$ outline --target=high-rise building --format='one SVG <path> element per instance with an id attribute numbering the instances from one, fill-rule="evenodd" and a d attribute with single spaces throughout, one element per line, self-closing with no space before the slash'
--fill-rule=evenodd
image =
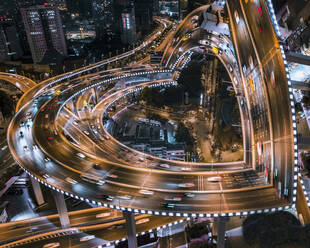
<path id="1" fill-rule="evenodd" d="M 122 26 L 121 39 L 123 44 L 131 44 L 135 43 L 137 39 L 136 28 L 135 17 L 135 13 L 133 5 L 131 5 L 131 6 L 124 10 L 122 14 L 121 13 L 122 22 Z"/>
<path id="2" fill-rule="evenodd" d="M 0 21 L 0 62 L 7 61 L 15 60 L 19 59 L 22 55 L 22 50 L 20 46 L 20 42 L 18 37 L 17 34 L 16 29 L 12 22 L 8 22 Z"/>
<path id="3" fill-rule="evenodd" d="M 137 30 L 143 32 L 149 30 L 151 27 L 153 19 L 154 4 L 154 0 L 147 0 L 149 1 L 141 0 L 136 0 L 134 1 L 135 13 L 135 18 Z"/>
<path id="4" fill-rule="evenodd" d="M 34 7 L 24 8 L 21 9 L 22 17 L 24 23 L 28 41 L 34 63 L 46 63 L 57 62 L 67 55 L 67 49 L 61 20 L 59 12 L 56 7 L 39 5 Z"/>
<path id="5" fill-rule="evenodd" d="M 84 18 L 88 18 L 92 17 L 93 13 L 93 1 L 95 0 L 66 0 L 66 4 L 68 11 L 72 14 L 74 13 L 79 15 L 80 17 Z"/>

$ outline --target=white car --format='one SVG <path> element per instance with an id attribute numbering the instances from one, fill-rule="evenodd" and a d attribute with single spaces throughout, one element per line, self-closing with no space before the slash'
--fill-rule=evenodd
<path id="1" fill-rule="evenodd" d="M 164 198 L 164 200 L 169 201 L 181 201 L 182 200 L 181 197 L 170 197 L 168 196 Z"/>
<path id="2" fill-rule="evenodd" d="M 85 158 L 86 156 L 85 155 L 81 153 L 77 153 L 77 155 L 81 158 Z"/>
<path id="3" fill-rule="evenodd" d="M 143 189 L 139 190 L 139 193 L 146 195 L 153 195 L 154 193 L 155 192 L 148 190 Z"/>
<path id="4" fill-rule="evenodd" d="M 26 144 L 23 148 L 24 151 L 28 151 L 28 146 Z"/>
<path id="5" fill-rule="evenodd" d="M 76 126 L 78 126 L 78 123 L 75 121 L 73 121 L 73 124 Z"/>
<path id="6" fill-rule="evenodd" d="M 54 243 L 50 243 L 43 245 L 43 247 L 41 248 L 55 248 L 60 246 L 60 243 L 58 242 L 52 242 Z"/>
<path id="7" fill-rule="evenodd" d="M 159 166 L 163 168 L 169 169 L 170 167 L 170 165 L 166 164 L 160 164 Z"/>
<path id="8" fill-rule="evenodd" d="M 222 177 L 218 176 L 213 176 L 215 177 L 209 177 L 207 180 L 210 182 L 217 182 L 222 180 Z"/>
<path id="9" fill-rule="evenodd" d="M 78 184 L 76 183 L 78 182 L 73 179 L 69 177 L 68 176 L 65 180 L 69 183 L 75 185 L 73 184 Z"/>
<path id="10" fill-rule="evenodd" d="M 89 235 L 85 236 L 81 238 L 80 237 L 80 242 L 83 242 L 91 240 L 95 238 L 95 236 L 93 235 Z"/>
<path id="11" fill-rule="evenodd" d="M 179 186 L 177 187 L 188 188 L 195 187 L 195 184 L 191 183 L 182 183 L 177 185 Z"/>
<path id="12" fill-rule="evenodd" d="M 91 134 L 87 131 L 85 130 L 84 130 L 83 132 L 87 135 Z"/>
<path id="13" fill-rule="evenodd" d="M 51 161 L 50 158 L 46 157 L 44 159 L 45 162 L 50 162 Z"/>
<path id="14" fill-rule="evenodd" d="M 117 197 L 124 200 L 128 200 L 132 199 L 132 196 L 128 195 L 120 195 Z"/>
<path id="15" fill-rule="evenodd" d="M 138 224 L 142 224 L 148 222 L 149 222 L 150 219 L 148 218 L 143 218 L 136 221 L 137 226 Z"/>
<path id="16" fill-rule="evenodd" d="M 181 170 L 184 171 L 190 171 L 192 169 L 188 167 L 181 167 Z"/>
<path id="17" fill-rule="evenodd" d="M 111 215 L 111 212 L 106 212 L 98 214 L 97 213 L 96 218 L 102 218 L 107 217 Z"/>

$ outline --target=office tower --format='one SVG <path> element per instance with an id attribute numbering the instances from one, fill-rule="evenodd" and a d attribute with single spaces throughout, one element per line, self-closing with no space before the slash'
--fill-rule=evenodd
<path id="1" fill-rule="evenodd" d="M 123 11 L 121 15 L 122 21 L 122 26 L 121 39 L 123 44 L 131 44 L 135 43 L 137 39 L 136 29 L 135 16 L 135 12 L 133 4 L 132 6 L 131 4 L 128 8 Z"/>
<path id="2" fill-rule="evenodd" d="M 135 13 L 135 18 L 137 30 L 143 32 L 149 30 L 151 27 L 153 19 L 154 4 L 154 0 L 147 0 L 149 1 L 141 0 L 136 0 L 134 1 Z"/>
<path id="3" fill-rule="evenodd" d="M 0 62 L 7 61 L 15 60 L 19 59 L 22 55 L 22 50 L 20 46 L 19 39 L 17 35 L 16 29 L 12 22 L 8 22 L 0 21 Z"/>
<path id="4" fill-rule="evenodd" d="M 84 18 L 91 18 L 93 14 L 93 0 L 66 0 L 66 5 L 68 10 L 72 15 L 72 13 L 77 14 L 81 17 Z"/>
<path id="5" fill-rule="evenodd" d="M 33 7 L 25 8 L 21 9 L 22 18 L 24 23 L 28 41 L 34 63 L 50 63 L 50 61 L 57 61 L 61 60 L 65 56 L 67 56 L 67 51 L 63 29 L 61 20 L 58 9 L 55 7 L 38 5 Z"/>

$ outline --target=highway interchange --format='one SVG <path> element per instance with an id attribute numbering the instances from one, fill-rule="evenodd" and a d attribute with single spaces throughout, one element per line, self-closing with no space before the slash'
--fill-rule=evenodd
<path id="1" fill-rule="evenodd" d="M 231 24 L 232 38 L 236 54 L 230 48 L 233 44 L 224 35 L 212 34 L 193 27 L 192 18 L 206 10 L 207 6 L 199 8 L 185 18 L 176 31 L 166 49 L 164 57 L 166 68 L 136 65 L 120 69 L 98 70 L 103 64 L 123 58 L 124 54 L 116 58 L 50 79 L 34 87 L 23 96 L 18 107 L 19 110 L 9 127 L 8 138 L 9 147 L 16 161 L 32 176 L 45 185 L 64 194 L 99 205 L 119 210 L 133 211 L 137 213 L 167 216 L 206 216 L 245 215 L 249 213 L 288 208 L 295 200 L 294 155 L 293 124 L 290 97 L 281 50 L 269 19 L 260 22 L 260 28 L 264 30 L 264 36 L 260 37 L 262 31 L 255 29 L 249 35 L 249 27 L 256 27 L 256 18 L 243 15 L 255 7 L 256 3 L 243 4 L 238 1 L 228 1 Z M 109 106 L 119 101 L 124 109 L 126 103 L 125 96 L 146 87 L 168 87 L 176 82 L 179 68 L 186 66 L 194 52 L 211 53 L 213 46 L 224 52 L 215 54 L 225 66 L 237 94 L 242 123 L 243 130 L 244 160 L 236 163 L 198 164 L 184 162 L 168 161 L 146 155 L 128 148 L 113 138 L 105 129 L 107 125 L 103 123 L 102 116 L 109 111 Z M 94 109 L 82 107 L 84 102 L 94 98 L 96 94 L 100 96 Z M 258 49 L 257 44 L 263 40 L 268 40 L 270 46 Z M 256 172 L 255 167 L 263 163 L 267 172 Z M 107 85 L 118 82 L 123 85 L 120 89 L 114 88 L 110 89 Z M 272 184 L 275 173 L 280 182 L 280 186 Z M 262 14 L 268 15 L 266 5 L 262 2 Z M 190 32 L 191 38 L 183 39 Z M 69 141 L 66 136 L 70 136 L 73 141 Z M 88 71 L 93 73 L 82 76 Z M 273 81 L 278 84 L 275 88 Z"/>

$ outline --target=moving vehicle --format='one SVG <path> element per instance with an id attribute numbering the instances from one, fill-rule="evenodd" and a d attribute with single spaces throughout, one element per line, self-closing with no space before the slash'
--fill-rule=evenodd
<path id="1" fill-rule="evenodd" d="M 213 176 L 215 177 L 209 177 L 207 180 L 210 182 L 218 182 L 222 180 L 222 177 L 218 176 Z"/>
<path id="2" fill-rule="evenodd" d="M 142 224 L 150 221 L 150 219 L 148 218 L 143 218 L 136 221 L 137 226 L 138 224 Z"/>
<path id="3" fill-rule="evenodd" d="M 106 182 L 100 178 L 93 175 L 87 174 L 83 173 L 85 174 L 81 174 L 80 177 L 82 180 L 95 184 L 100 185 L 100 186 L 104 184 Z"/>
<path id="4" fill-rule="evenodd" d="M 55 248 L 60 246 L 60 243 L 58 242 L 52 242 L 54 243 L 50 243 L 43 245 L 43 248 Z"/>
<path id="5" fill-rule="evenodd" d="M 85 236 L 81 238 L 80 237 L 80 242 L 83 242 L 94 239 L 95 237 L 95 235 L 88 235 L 86 236 Z"/>
<path id="6" fill-rule="evenodd" d="M 69 183 L 75 185 L 73 184 L 78 184 L 76 183 L 78 182 L 73 179 L 69 177 L 68 177 L 64 180 L 67 181 Z"/>
<path id="7" fill-rule="evenodd" d="M 143 189 L 139 190 L 139 193 L 146 195 L 153 195 L 154 193 L 155 192 L 148 190 Z"/>

